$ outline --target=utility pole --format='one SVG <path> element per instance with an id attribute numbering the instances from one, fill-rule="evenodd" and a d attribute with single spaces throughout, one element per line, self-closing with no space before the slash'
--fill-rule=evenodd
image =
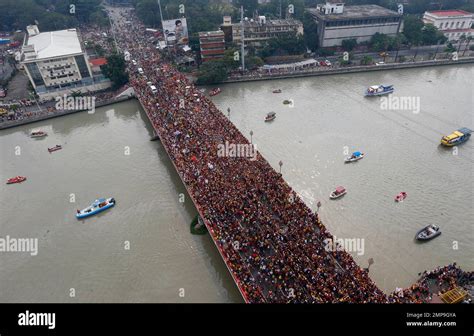
<path id="1" fill-rule="evenodd" d="M 246 71 L 245 70 L 245 43 L 244 38 L 245 40 L 244 27 L 245 27 L 244 22 L 244 10 L 242 5 L 241 7 L 241 50 L 242 68 L 242 72 Z"/>
<path id="2" fill-rule="evenodd" d="M 164 38 L 165 38 L 166 46 L 168 46 L 168 37 L 166 33 L 165 32 L 163 24 L 163 14 L 161 5 L 161 1 L 159 0 L 157 0 L 158 6 L 159 6 L 160 16 L 162 30 Z"/>
<path id="3" fill-rule="evenodd" d="M 282 17 L 282 1 L 280 0 L 279 3 L 279 19 L 283 18 Z"/>

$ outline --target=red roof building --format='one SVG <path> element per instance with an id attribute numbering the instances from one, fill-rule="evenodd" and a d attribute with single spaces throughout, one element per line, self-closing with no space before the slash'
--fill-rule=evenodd
<path id="1" fill-rule="evenodd" d="M 474 29 L 471 27 L 474 23 L 474 14 L 463 10 L 459 10 L 449 10 L 429 11 L 424 13 L 423 20 L 425 24 L 432 24 L 445 34 L 445 36 L 451 41 L 459 40 L 460 37 L 464 35 L 466 37 L 470 36 L 474 37 Z"/>

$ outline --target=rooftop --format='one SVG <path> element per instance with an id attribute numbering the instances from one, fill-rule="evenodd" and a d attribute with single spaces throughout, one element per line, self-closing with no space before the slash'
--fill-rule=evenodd
<path id="1" fill-rule="evenodd" d="M 250 20 L 244 20 L 244 25 L 247 26 L 280 26 L 297 25 L 301 25 L 302 23 L 301 21 L 294 19 L 282 19 L 268 20 L 267 18 L 265 23 L 261 23 L 257 20 L 252 20 L 248 19 Z M 238 27 L 242 26 L 240 22 L 232 24 L 232 26 Z"/>
<path id="2" fill-rule="evenodd" d="M 426 13 L 434 16 L 443 17 L 459 16 L 474 15 L 474 14 L 463 10 L 440 10 L 438 11 L 427 11 Z"/>
<path id="3" fill-rule="evenodd" d="M 91 65 L 96 66 L 101 66 L 107 64 L 107 59 L 105 58 L 97 58 L 95 59 L 90 59 L 89 62 Z"/>
<path id="4" fill-rule="evenodd" d="M 220 37 L 224 35 L 224 32 L 219 30 L 219 31 L 200 32 L 199 31 L 199 36 L 200 38 L 207 37 Z"/>
<path id="5" fill-rule="evenodd" d="M 352 18 L 357 19 L 362 18 L 379 17 L 396 16 L 400 16 L 397 12 L 377 5 L 357 5 L 355 6 L 344 6 L 344 11 L 340 14 L 326 14 L 322 13 L 315 8 L 306 8 L 306 10 L 312 14 L 325 19 L 326 20 L 335 20 Z"/>
<path id="6" fill-rule="evenodd" d="M 44 32 L 34 36 L 30 36 L 26 41 L 24 47 L 27 46 L 34 48 L 35 57 L 31 57 L 31 53 L 28 58 L 37 60 L 57 57 L 81 53 L 82 50 L 76 29 L 68 29 L 64 30 L 49 32 Z"/>

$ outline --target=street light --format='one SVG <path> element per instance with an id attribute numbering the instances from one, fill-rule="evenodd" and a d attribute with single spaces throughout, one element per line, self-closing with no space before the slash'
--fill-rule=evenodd
<path id="1" fill-rule="evenodd" d="M 371 265 L 374 264 L 374 260 L 373 258 L 369 258 L 368 261 L 368 267 L 363 270 L 366 270 L 367 272 L 368 274 Z"/>
<path id="2" fill-rule="evenodd" d="M 253 134 L 254 134 L 252 130 L 250 132 L 251 139 L 251 143 L 253 143 Z"/>
<path id="3" fill-rule="evenodd" d="M 318 201 L 317 204 L 317 208 L 316 212 L 318 213 L 320 208 L 322 204 L 321 201 Z"/>
<path id="4" fill-rule="evenodd" d="M 230 119 L 230 113 L 231 111 L 230 106 L 227 110 L 228 114 L 228 118 Z"/>
<path id="5" fill-rule="evenodd" d="M 282 161 L 279 161 L 280 173 L 281 175 L 281 170 L 283 163 Z"/>

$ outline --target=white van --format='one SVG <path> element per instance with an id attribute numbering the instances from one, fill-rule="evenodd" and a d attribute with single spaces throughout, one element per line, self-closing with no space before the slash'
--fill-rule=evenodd
<path id="1" fill-rule="evenodd" d="M 157 92 L 157 88 L 153 85 L 151 85 L 150 88 L 153 94 L 156 94 Z"/>

